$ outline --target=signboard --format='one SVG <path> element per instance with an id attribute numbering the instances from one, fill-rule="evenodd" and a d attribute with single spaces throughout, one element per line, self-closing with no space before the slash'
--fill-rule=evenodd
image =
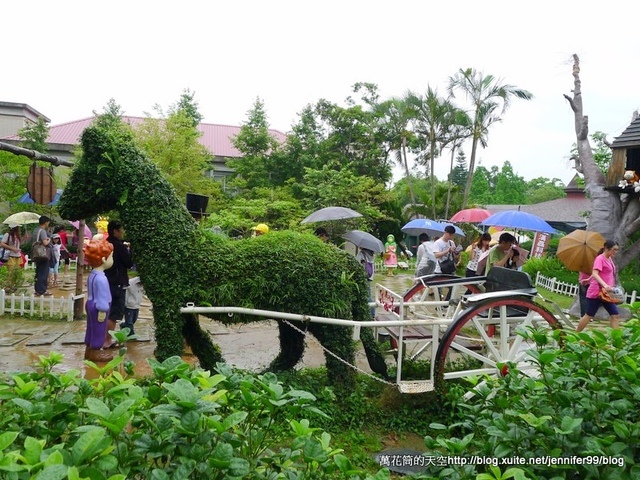
<path id="1" fill-rule="evenodd" d="M 549 233 L 536 232 L 533 243 L 532 249 L 531 256 L 539 258 L 543 256 L 544 253 L 547 249 L 550 237 Z"/>
<path id="2" fill-rule="evenodd" d="M 36 204 L 46 205 L 53 201 L 57 191 L 52 169 L 46 167 L 38 166 L 34 163 L 30 166 L 30 172 L 27 181 L 27 190 L 30 196 Z"/>

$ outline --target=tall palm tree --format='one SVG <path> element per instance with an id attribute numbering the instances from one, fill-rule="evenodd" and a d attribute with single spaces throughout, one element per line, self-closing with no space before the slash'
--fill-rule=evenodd
<path id="1" fill-rule="evenodd" d="M 449 126 L 441 145 L 441 149 L 450 148 L 450 168 L 448 178 L 448 188 L 446 205 L 445 210 L 445 218 L 449 218 L 451 199 L 451 192 L 453 185 L 453 173 L 456 151 L 461 147 L 465 140 L 471 136 L 471 120 L 465 111 L 457 108 L 453 113 L 453 121 Z"/>
<path id="2" fill-rule="evenodd" d="M 429 161 L 429 171 L 431 178 L 432 202 L 432 210 L 433 218 L 436 218 L 435 207 L 436 203 L 435 197 L 436 193 L 435 176 L 435 158 L 440 155 L 440 145 L 455 117 L 456 109 L 451 102 L 439 96 L 437 91 L 428 86 L 425 97 L 411 92 L 406 95 L 405 100 L 411 107 L 413 111 L 415 130 L 420 136 L 424 147 L 422 158 Z"/>
<path id="3" fill-rule="evenodd" d="M 472 147 L 469 165 L 469 170 L 463 198 L 463 206 L 467 206 L 475 164 L 478 142 L 484 149 L 487 145 L 488 131 L 490 126 L 494 123 L 501 121 L 501 116 L 507 110 L 513 98 L 529 100 L 534 96 L 529 92 L 511 85 L 501 83 L 501 80 L 491 75 L 486 75 L 471 68 L 459 70 L 454 76 L 450 77 L 448 89 L 451 96 L 454 99 L 456 90 L 461 91 L 472 104 L 471 112 L 473 117 L 472 130 Z"/>
<path id="4" fill-rule="evenodd" d="M 413 188 L 407 157 L 407 142 L 412 139 L 414 135 L 409 126 L 412 112 L 405 100 L 400 98 L 393 98 L 377 105 L 375 109 L 380 116 L 381 127 L 384 131 L 384 135 L 387 139 L 390 149 L 395 152 L 395 161 L 404 168 L 411 201 L 413 205 L 417 204 Z"/>

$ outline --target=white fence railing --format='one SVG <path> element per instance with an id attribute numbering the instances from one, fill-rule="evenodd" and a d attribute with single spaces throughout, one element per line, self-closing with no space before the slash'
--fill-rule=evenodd
<path id="1" fill-rule="evenodd" d="M 398 269 L 405 270 L 414 271 L 416 266 L 414 261 L 408 260 L 405 258 L 398 258 Z M 386 272 L 386 268 L 384 265 L 382 260 L 377 258 L 374 262 L 374 272 L 380 273 L 381 272 Z"/>
<path id="2" fill-rule="evenodd" d="M 85 297 L 82 295 L 69 294 L 66 298 L 62 297 L 56 298 L 52 296 L 47 297 L 43 296 L 36 297 L 33 293 L 29 295 L 21 294 L 7 294 L 4 289 L 0 289 L 0 316 L 7 314 L 14 314 L 22 316 L 37 316 L 42 317 L 46 316 L 66 318 L 67 321 L 73 321 L 75 300 Z"/>
<path id="3" fill-rule="evenodd" d="M 29 270 L 35 270 L 36 266 L 34 262 L 30 259 L 28 255 L 25 255 L 26 261 L 25 266 L 24 264 L 24 269 Z M 69 269 L 71 270 L 75 270 L 77 265 L 77 259 L 71 259 Z M 64 265 L 61 262 L 60 270 L 61 272 Z"/>
<path id="4" fill-rule="evenodd" d="M 543 275 L 539 272 L 536 273 L 535 285 L 542 287 L 553 292 L 572 297 L 578 295 L 578 285 L 557 281 L 556 278 L 550 278 Z M 634 289 L 631 293 L 627 292 L 625 302 L 630 304 L 636 301 L 637 293 Z"/>

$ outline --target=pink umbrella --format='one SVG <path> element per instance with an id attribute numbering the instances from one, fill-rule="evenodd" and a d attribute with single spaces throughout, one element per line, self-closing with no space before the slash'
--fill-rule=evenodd
<path id="1" fill-rule="evenodd" d="M 87 239 L 91 239 L 93 235 L 91 231 L 87 225 L 85 223 L 84 230 L 84 237 Z M 73 226 L 77 229 L 79 228 L 79 221 L 72 221 L 71 224 Z"/>
<path id="2" fill-rule="evenodd" d="M 477 223 L 481 222 L 493 214 L 489 211 L 484 209 L 476 208 L 469 209 L 465 209 L 458 212 L 451 217 L 450 221 L 459 223 L 463 222 L 470 223 Z"/>

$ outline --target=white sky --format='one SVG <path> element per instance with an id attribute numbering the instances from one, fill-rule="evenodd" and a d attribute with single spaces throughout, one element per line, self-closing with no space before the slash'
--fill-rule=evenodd
<path id="1" fill-rule="evenodd" d="M 153 1 L 139 0 L 85 1 L 7 0 L 2 4 L 0 38 L 4 53 L 0 73 L 0 100 L 26 103 L 50 118 L 53 125 L 91 116 L 93 111 L 101 111 L 111 97 L 130 115 L 145 115 L 156 103 L 165 108 L 177 101 L 185 87 L 194 91 L 205 122 L 240 125 L 257 96 L 265 102 L 271 128 L 287 132 L 304 106 L 323 98 L 342 105 L 355 81 L 377 83 L 382 99 L 402 95 L 408 89 L 424 93 L 429 83 L 445 96 L 447 80 L 460 68 L 472 67 L 534 93 L 534 101 L 516 101 L 489 135 L 489 148 L 479 151 L 479 164 L 488 168 L 510 160 L 517 174 L 528 180 L 540 176 L 569 181 L 574 174 L 567 157 L 574 140 L 573 114 L 562 94 L 572 91 L 571 54 L 579 54 L 585 111 L 590 117 L 590 132 L 605 131 L 611 140 L 628 126 L 633 110 L 640 107 L 638 28 L 633 2 L 614 0 L 604 3 L 562 0 L 527 3 L 496 0 L 490 2 L 409 0 L 241 1 Z M 445 154 L 435 172 L 442 179 L 448 170 L 449 155 Z"/>

